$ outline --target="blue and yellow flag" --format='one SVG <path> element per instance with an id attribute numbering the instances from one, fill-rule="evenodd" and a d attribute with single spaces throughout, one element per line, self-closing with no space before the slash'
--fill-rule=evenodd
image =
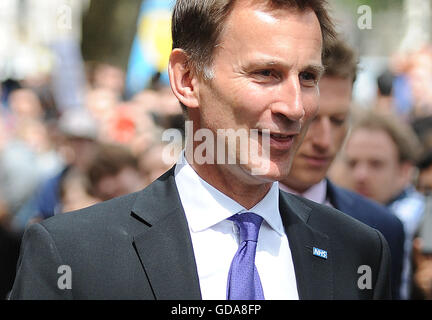
<path id="1" fill-rule="evenodd" d="M 168 84 L 168 79 L 167 68 L 172 45 L 171 30 L 171 15 L 175 0 L 143 0 L 140 11 L 137 28 L 137 33 L 133 43 L 129 61 L 126 79 L 126 95 L 130 97 L 147 87 L 152 79 L 157 73 L 161 73 L 160 82 Z"/>

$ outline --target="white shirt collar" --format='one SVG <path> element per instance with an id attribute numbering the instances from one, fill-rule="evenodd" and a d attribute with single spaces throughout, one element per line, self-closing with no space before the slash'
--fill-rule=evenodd
<path id="1" fill-rule="evenodd" d="M 241 205 L 218 190 L 209 184 L 199 176 L 189 164 L 184 156 L 184 152 L 182 152 L 180 158 L 175 167 L 175 179 L 177 187 L 189 226 L 192 232 L 199 232 L 211 227 L 216 224 L 227 219 L 236 213 L 253 212 L 259 215 L 277 232 L 281 235 L 285 234 L 279 211 L 279 187 L 278 182 L 274 182 L 271 188 L 264 198 L 252 208 L 248 210 Z"/>

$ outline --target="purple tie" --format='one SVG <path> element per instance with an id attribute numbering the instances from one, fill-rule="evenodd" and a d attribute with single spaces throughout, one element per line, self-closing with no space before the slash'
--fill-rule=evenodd
<path id="1" fill-rule="evenodd" d="M 239 229 L 240 237 L 240 242 L 239 247 L 232 261 L 228 276 L 227 293 L 227 300 L 264 300 L 264 296 L 262 287 L 255 263 L 255 259 L 258 235 L 263 218 L 251 212 L 247 212 L 242 214 L 236 214 L 228 219 L 235 222 Z"/>

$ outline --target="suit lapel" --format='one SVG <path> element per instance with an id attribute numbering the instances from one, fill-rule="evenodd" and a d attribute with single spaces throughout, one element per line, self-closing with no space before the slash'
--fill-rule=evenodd
<path id="1" fill-rule="evenodd" d="M 321 299 L 333 299 L 333 294 L 332 253 L 328 236 L 312 228 L 308 223 L 310 217 L 312 213 L 313 209 L 292 195 L 288 194 L 284 192 L 280 192 L 280 210 L 282 219 L 289 242 L 295 270 L 298 291 L 300 299 L 314 300 Z M 327 259 L 314 254 L 313 248 L 320 249 L 327 252 Z"/>
<path id="2" fill-rule="evenodd" d="M 172 169 L 140 193 L 134 205 L 132 215 L 136 219 L 141 220 L 144 230 L 134 236 L 134 247 L 137 252 L 156 299 L 168 300 L 201 299 L 199 282 L 193 250 L 187 223 L 174 180 L 174 169 Z"/>
<path id="3" fill-rule="evenodd" d="M 201 299 L 201 295 L 195 259 L 186 218 L 179 198 L 174 179 L 174 167 L 155 182 L 138 194 L 136 201 L 132 210 L 132 217 L 140 222 L 142 226 L 133 238 L 133 244 L 152 288 L 155 299 L 168 300 L 188 300 Z M 333 299 L 333 288 L 332 255 L 328 236 L 312 228 L 308 222 L 313 209 L 292 195 L 280 191 L 280 211 L 291 250 L 296 276 L 297 286 L 300 299 Z M 313 254 L 313 247 L 327 251 L 327 260 Z"/>

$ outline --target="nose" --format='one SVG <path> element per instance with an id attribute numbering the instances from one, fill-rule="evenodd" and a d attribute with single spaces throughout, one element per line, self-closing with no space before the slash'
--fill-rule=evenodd
<path id="1" fill-rule="evenodd" d="M 367 179 L 368 173 L 368 169 L 366 164 L 362 163 L 357 163 L 352 169 L 352 174 L 355 182 L 358 183 L 362 183 Z"/>
<path id="2" fill-rule="evenodd" d="M 310 133 L 312 137 L 313 144 L 319 151 L 324 152 L 330 148 L 331 144 L 331 126 L 330 121 L 328 117 L 319 117 L 313 121 L 309 129 Z"/>
<path id="3" fill-rule="evenodd" d="M 277 91 L 277 101 L 271 104 L 271 109 L 272 113 L 285 117 L 292 121 L 298 121 L 304 117 L 305 113 L 301 88 L 298 77 L 292 76 L 284 81 L 279 87 Z"/>

